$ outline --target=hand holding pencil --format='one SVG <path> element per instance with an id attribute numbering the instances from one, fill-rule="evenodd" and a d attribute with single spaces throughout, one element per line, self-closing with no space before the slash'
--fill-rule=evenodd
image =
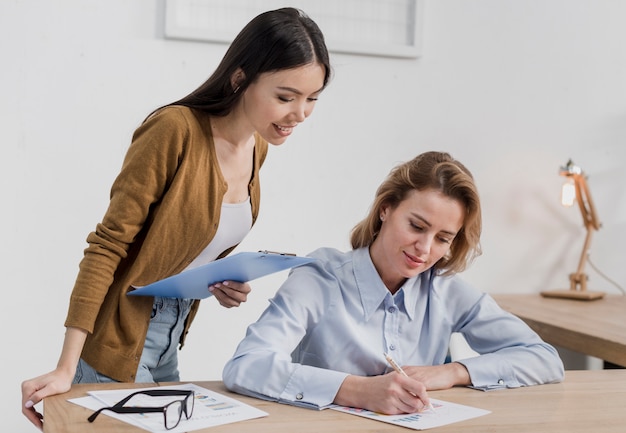
<path id="1" fill-rule="evenodd" d="M 406 377 L 409 377 L 406 373 L 395 361 L 390 355 L 385 352 L 384 351 L 384 356 L 387 361 L 396 372 Z M 434 413 L 435 411 L 433 406 L 429 399 L 428 401 L 424 401 L 425 406 L 424 410 L 428 410 Z M 411 394 L 417 397 L 418 396 L 411 392 Z"/>

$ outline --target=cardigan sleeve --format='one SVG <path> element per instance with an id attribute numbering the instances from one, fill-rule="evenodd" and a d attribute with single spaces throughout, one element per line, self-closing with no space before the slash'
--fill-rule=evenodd
<path id="1" fill-rule="evenodd" d="M 137 237 L 150 213 L 152 206 L 159 201 L 176 172 L 179 161 L 183 152 L 189 129 L 186 119 L 178 109 L 165 109 L 146 120 L 135 132 L 121 170 L 114 182 L 111 190 L 109 206 L 102 220 L 87 238 L 88 246 L 79 267 L 79 271 L 70 300 L 69 308 L 65 326 L 79 327 L 93 333 L 94 323 L 121 260 L 127 256 L 129 246 Z"/>

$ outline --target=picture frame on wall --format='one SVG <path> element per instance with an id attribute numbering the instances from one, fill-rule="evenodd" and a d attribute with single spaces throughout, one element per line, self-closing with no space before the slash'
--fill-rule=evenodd
<path id="1" fill-rule="evenodd" d="M 239 31 L 255 16 L 265 11 L 287 6 L 300 8 L 318 24 L 324 33 L 329 50 L 334 52 L 388 57 L 415 58 L 420 57 L 422 48 L 423 0 L 316 0 L 315 2 L 303 0 L 165 0 L 165 19 L 164 32 L 166 39 L 175 39 L 222 43 L 230 43 Z"/>

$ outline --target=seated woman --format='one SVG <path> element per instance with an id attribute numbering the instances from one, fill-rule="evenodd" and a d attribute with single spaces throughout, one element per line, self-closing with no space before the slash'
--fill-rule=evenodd
<path id="1" fill-rule="evenodd" d="M 294 269 L 257 322 L 252 324 L 223 372 L 224 383 L 230 390 L 255 397 L 313 408 L 324 408 L 332 404 L 363 408 L 386 414 L 419 412 L 430 403 L 427 392 L 461 385 L 485 390 L 533 385 L 562 381 L 563 365 L 555 349 L 546 343 L 522 321 L 499 308 L 493 299 L 460 279 L 458 275 L 480 251 L 481 213 L 479 197 L 472 175 L 465 166 L 446 153 L 427 152 L 395 168 L 380 186 L 368 216 L 353 229 L 351 239 L 353 250 L 346 252 L 324 247 L 312 253 L 316 261 Z M 453 332 L 460 332 L 479 356 L 446 363 L 450 337 Z M 397 373 L 389 365 L 383 353 L 388 353 L 406 371 L 407 377 Z"/>

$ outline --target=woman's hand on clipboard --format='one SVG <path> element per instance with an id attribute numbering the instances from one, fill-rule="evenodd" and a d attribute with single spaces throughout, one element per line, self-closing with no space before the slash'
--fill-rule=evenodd
<path id="1" fill-rule="evenodd" d="M 247 283 L 243 283 L 231 281 L 225 281 L 220 283 L 216 283 L 209 286 L 208 289 L 215 297 L 218 300 L 219 304 L 226 308 L 239 307 L 241 303 L 246 302 L 248 294 L 251 292 L 251 286 Z"/>

